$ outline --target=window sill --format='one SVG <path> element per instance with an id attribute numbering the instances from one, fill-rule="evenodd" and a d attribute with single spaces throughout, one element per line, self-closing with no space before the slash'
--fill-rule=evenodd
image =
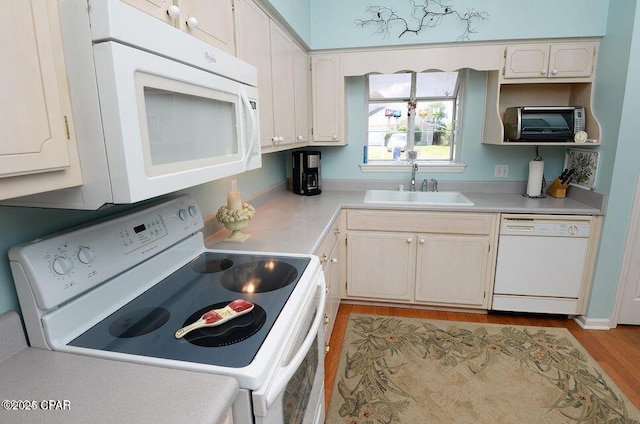
<path id="1" fill-rule="evenodd" d="M 411 162 L 401 161 L 400 162 L 388 163 L 380 162 L 382 163 L 374 163 L 360 164 L 361 172 L 366 173 L 371 173 L 376 172 L 380 173 L 391 172 L 408 172 L 411 167 Z M 445 163 L 437 162 L 424 162 L 418 161 L 417 163 L 420 170 L 424 171 L 446 173 L 463 173 L 467 165 L 462 163 L 453 163 L 449 162 Z"/>

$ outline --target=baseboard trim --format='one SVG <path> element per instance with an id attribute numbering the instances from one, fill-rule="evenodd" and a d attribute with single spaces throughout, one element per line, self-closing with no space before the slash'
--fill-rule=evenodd
<path id="1" fill-rule="evenodd" d="M 582 316 L 574 317 L 574 321 L 582 328 L 588 330 L 609 330 L 614 327 L 609 319 L 592 319 Z"/>

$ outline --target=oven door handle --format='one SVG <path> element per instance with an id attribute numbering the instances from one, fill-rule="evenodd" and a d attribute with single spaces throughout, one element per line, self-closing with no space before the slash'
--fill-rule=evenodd
<path id="1" fill-rule="evenodd" d="M 278 371 L 268 392 L 265 397 L 265 402 L 268 409 L 284 390 L 288 383 L 303 361 L 313 342 L 315 342 L 315 338 L 318 333 L 319 329 L 322 324 L 322 319 L 324 312 L 324 306 L 326 299 L 326 292 L 324 288 L 325 282 L 323 272 L 319 273 L 317 288 L 320 293 L 320 300 L 313 323 L 310 330 L 300 348 L 296 354 L 287 366 L 282 368 Z"/>

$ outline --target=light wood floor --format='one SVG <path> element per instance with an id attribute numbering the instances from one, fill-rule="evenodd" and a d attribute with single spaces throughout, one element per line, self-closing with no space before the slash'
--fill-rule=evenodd
<path id="1" fill-rule="evenodd" d="M 348 319 L 349 313 L 361 313 L 419 318 L 487 323 L 557 327 L 567 328 L 634 404 L 640 409 L 640 326 L 622 326 L 609 330 L 584 330 L 574 321 L 565 317 L 538 315 L 492 313 L 488 314 L 461 313 L 380 306 L 369 306 L 340 304 L 330 343 L 331 348 L 325 358 L 325 404 L 327 408 L 333 386 L 340 353 L 340 349 Z"/>

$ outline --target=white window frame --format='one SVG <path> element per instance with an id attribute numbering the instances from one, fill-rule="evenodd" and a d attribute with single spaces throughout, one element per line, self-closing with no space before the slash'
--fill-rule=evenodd
<path id="1" fill-rule="evenodd" d="M 441 172 L 462 173 L 466 167 L 466 164 L 460 162 L 461 143 L 460 118 L 463 104 L 464 78 L 463 71 L 459 71 L 460 73 L 458 77 L 453 122 L 452 134 L 453 146 L 452 145 L 453 152 L 452 159 L 448 161 L 440 160 L 427 160 L 422 159 L 415 160 L 419 167 L 426 168 L 432 172 Z M 378 160 L 366 163 L 360 163 L 361 172 L 402 172 L 411 167 L 412 162 L 406 159 L 398 161 L 386 160 Z M 384 99 L 389 101 L 399 100 L 406 102 L 411 101 L 416 102 L 416 82 L 418 72 L 411 71 L 407 71 L 411 76 L 412 85 L 410 99 Z M 407 146 L 413 147 L 414 137 L 412 129 L 415 122 L 415 110 L 413 115 L 407 125 Z M 370 104 L 369 91 L 369 78 L 367 74 L 365 77 L 365 108 L 368 110 Z M 368 142 L 369 126 L 367 114 L 365 114 L 364 127 L 364 132 L 366 135 L 363 146 L 367 146 Z M 421 98 L 418 100 L 437 100 L 440 98 Z"/>

